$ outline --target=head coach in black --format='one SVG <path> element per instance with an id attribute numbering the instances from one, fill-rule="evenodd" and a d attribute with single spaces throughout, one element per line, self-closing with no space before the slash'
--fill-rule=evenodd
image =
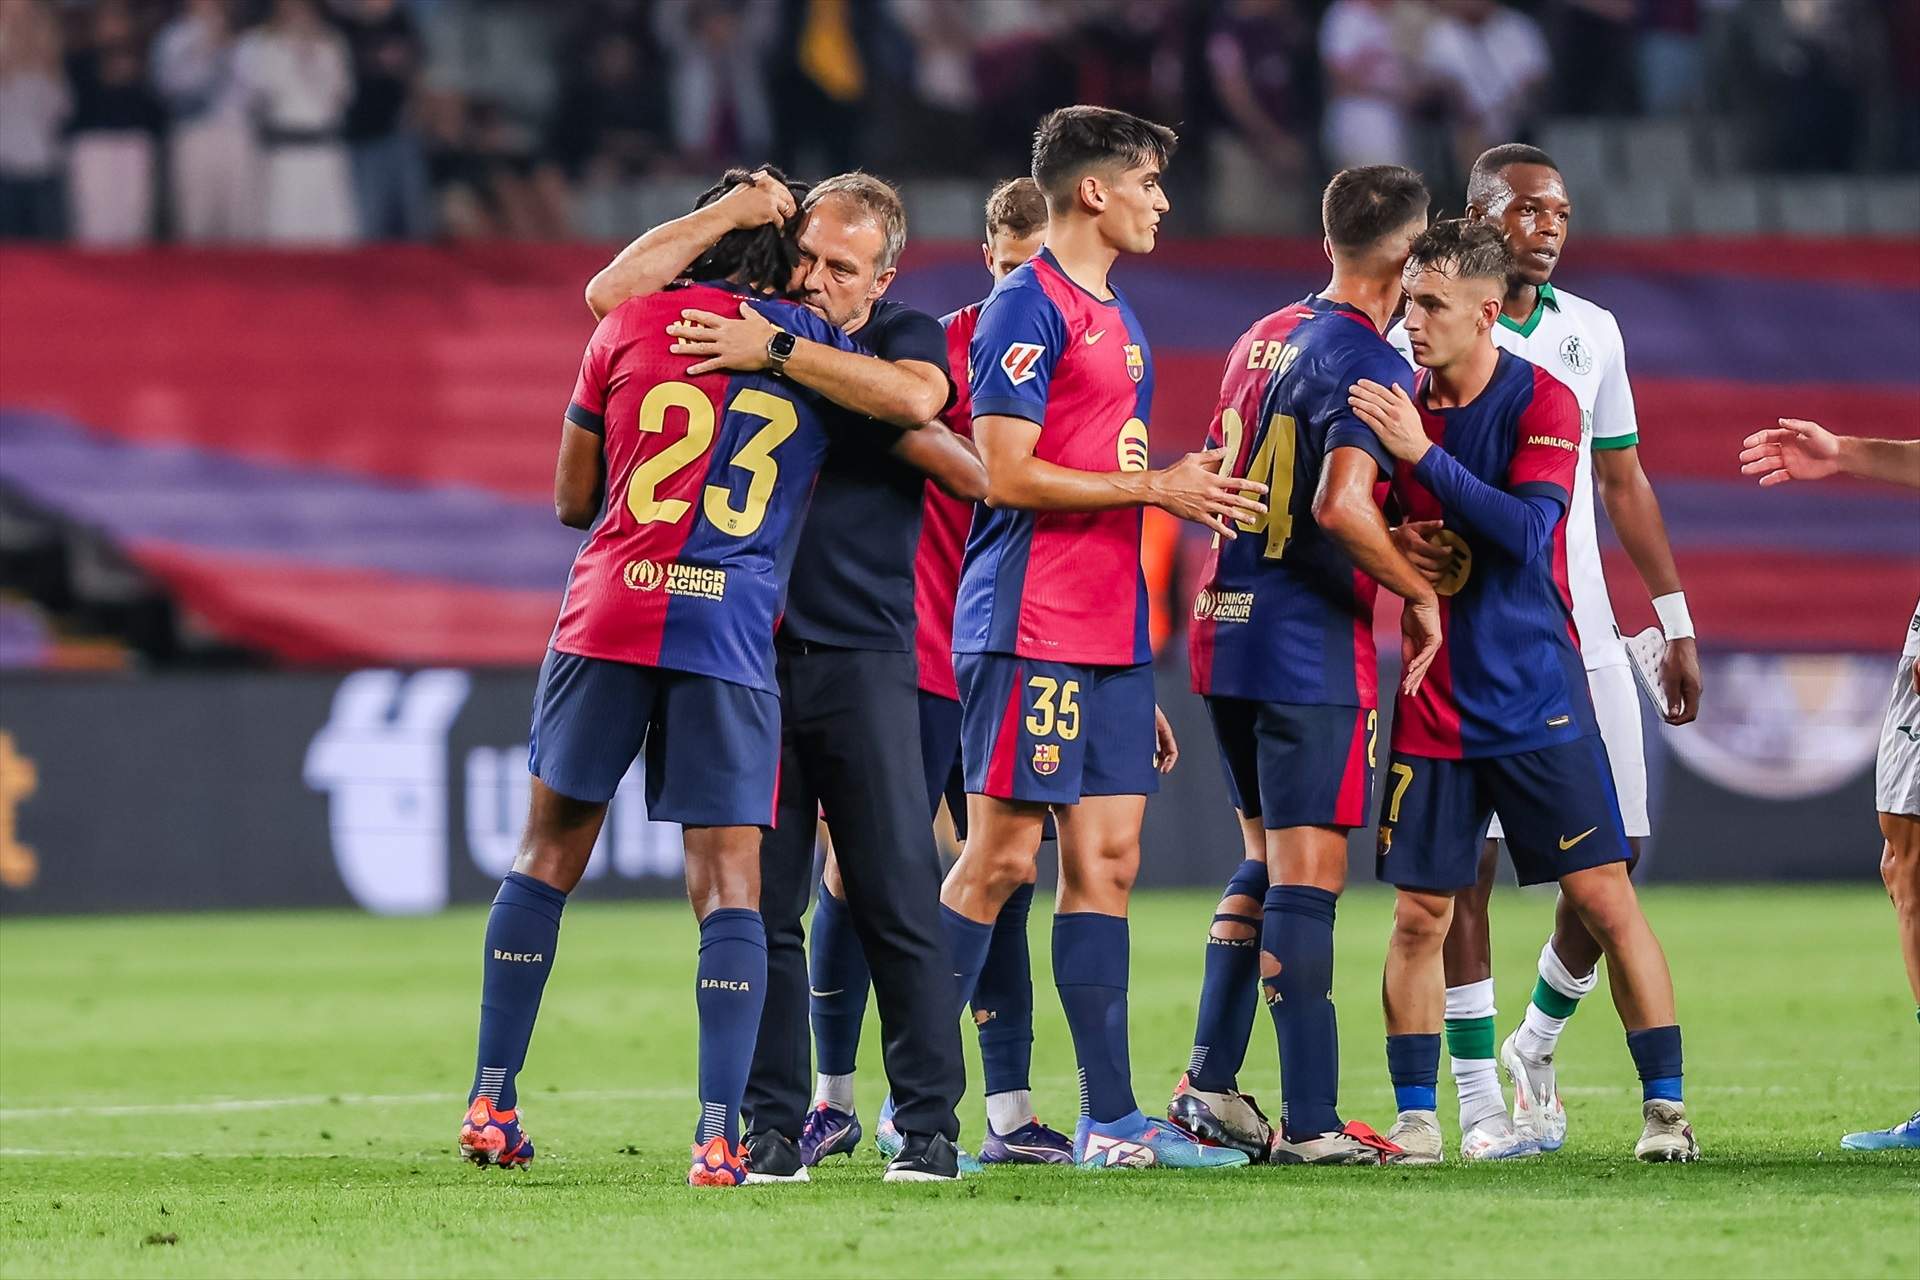
<path id="1" fill-rule="evenodd" d="M 951 968 L 938 915 L 939 870 L 920 755 L 914 635 L 914 560 L 927 475 L 960 497 L 979 498 L 986 478 L 972 447 L 934 421 L 952 394 L 943 329 L 935 318 L 884 298 L 907 234 L 898 192 L 870 174 L 851 173 L 825 180 L 808 191 L 803 210 L 787 209 L 766 183 L 740 190 L 736 209 L 678 219 L 635 241 L 588 289 L 596 309 L 665 283 L 713 239 L 744 220 L 803 216 L 796 298 L 847 332 L 869 357 L 785 337 L 749 308 L 738 318 L 693 313 L 673 328 L 676 352 L 696 357 L 692 368 L 776 369 L 845 408 L 801 535 L 776 651 L 782 699 L 783 745 L 777 826 L 762 843 L 761 906 L 769 948 L 768 991 L 745 1104 L 751 1181 L 800 1180 L 806 1176 L 795 1145 L 811 1101 L 807 970 L 801 921 L 811 888 L 815 814 L 823 812 L 832 831 L 851 916 L 870 965 L 903 1151 L 888 1167 L 889 1180 L 955 1177 L 956 1102 L 965 1086 L 958 1023 L 952 1016 Z M 874 418 L 904 428 L 892 450 L 875 450 L 870 425 L 856 418 Z"/>

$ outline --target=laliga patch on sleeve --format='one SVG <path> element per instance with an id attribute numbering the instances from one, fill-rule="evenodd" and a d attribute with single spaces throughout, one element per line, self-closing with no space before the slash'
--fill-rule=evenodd
<path id="1" fill-rule="evenodd" d="M 1042 344 L 1030 343 L 1012 343 L 998 362 L 1012 385 L 1020 385 L 1037 375 L 1037 363 L 1044 350 Z"/>

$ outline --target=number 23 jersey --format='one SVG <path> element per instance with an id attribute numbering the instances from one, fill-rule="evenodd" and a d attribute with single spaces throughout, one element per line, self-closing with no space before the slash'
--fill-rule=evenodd
<path id="1" fill-rule="evenodd" d="M 688 307 L 733 317 L 745 295 L 726 284 L 685 285 L 630 300 L 605 316 L 589 342 L 566 416 L 570 422 L 602 437 L 606 487 L 602 510 L 575 558 L 550 647 L 561 652 L 703 675 L 774 692 L 772 638 L 802 521 L 827 445 L 820 398 L 771 374 L 686 373 L 696 359 L 671 354 L 666 328 Z M 804 309 L 786 302 L 753 299 L 754 308 L 774 324 L 805 338 L 851 350 L 846 335 Z"/>

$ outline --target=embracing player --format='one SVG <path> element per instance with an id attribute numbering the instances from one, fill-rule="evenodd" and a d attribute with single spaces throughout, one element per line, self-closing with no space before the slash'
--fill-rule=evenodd
<path id="1" fill-rule="evenodd" d="M 1135 875 L 1146 795 L 1155 790 L 1157 725 L 1141 548 L 1141 506 L 1154 505 L 1232 536 L 1231 522 L 1263 516 L 1262 484 L 1215 474 L 1222 451 L 1189 455 L 1168 470 L 1150 471 L 1147 414 L 1153 383 L 1147 344 L 1132 310 L 1108 281 L 1119 254 L 1150 252 L 1167 202 L 1159 180 L 1177 141 L 1171 130 L 1120 111 L 1077 105 L 1048 114 L 1034 136 L 1032 176 L 1046 197 L 1051 218 L 1041 253 L 1000 281 L 980 312 L 970 352 L 973 431 L 989 476 L 989 492 L 968 539 L 954 619 L 955 671 L 960 698 L 969 837 L 942 893 L 962 1005 L 973 998 L 1000 910 L 1032 873 L 1049 806 L 1058 821 L 1061 873 L 1053 936 L 1053 969 L 1081 1071 L 1082 1109 L 1073 1148 L 1074 1163 L 1098 1168 L 1162 1164 L 1210 1168 L 1247 1163 L 1244 1153 L 1199 1145 L 1171 1125 L 1142 1116 L 1132 1092 L 1127 1038 L 1128 896 Z"/>
<path id="2" fill-rule="evenodd" d="M 1667 641 L 1658 672 L 1667 723 L 1687 724 L 1697 715 L 1702 684 L 1693 628 L 1656 496 L 1639 462 L 1637 419 L 1619 327 L 1610 312 L 1549 283 L 1568 242 L 1572 208 L 1563 177 L 1548 154 L 1531 146 L 1507 143 L 1479 156 L 1468 180 L 1466 217 L 1501 229 L 1517 262 L 1493 336 L 1494 344 L 1544 368 L 1573 392 L 1581 411 L 1582 434 L 1567 520 L 1567 566 L 1583 662 L 1632 854 L 1630 870 L 1651 827 L 1638 691 L 1627 650 L 1619 638 L 1601 561 L 1594 507 L 1596 488 L 1615 531 L 1650 595 Z M 1488 909 L 1504 826 L 1496 814 L 1489 832 L 1475 889 L 1459 898 L 1445 951 L 1448 1047 L 1458 1094 L 1462 1155 L 1477 1160 L 1555 1151 L 1565 1142 L 1566 1114 L 1556 1089 L 1554 1059 L 1559 1035 L 1581 998 L 1595 988 L 1600 950 L 1569 902 L 1559 902 L 1553 934 L 1540 950 L 1537 981 L 1520 1027 L 1501 1045 L 1499 1060 L 1515 1083 L 1511 1118 L 1496 1075 L 1494 994 Z M 1410 521 L 1395 532 L 1403 550 L 1434 577 L 1446 573 L 1451 553 L 1424 540 L 1434 526 Z M 1411 362 L 1403 329 L 1391 335 Z"/>
<path id="3" fill-rule="evenodd" d="M 697 980 L 700 1113 L 688 1182 L 695 1185 L 738 1186 L 748 1174 L 738 1146 L 738 1116 L 766 986 L 766 934 L 758 908 L 760 829 L 773 820 L 781 711 L 773 675 L 773 627 L 793 546 L 827 444 L 818 397 L 773 375 L 689 374 L 690 358 L 670 354 L 667 328 L 689 306 L 723 312 L 786 289 L 800 256 L 789 224 L 731 231 L 691 265 L 690 283 L 626 302 L 601 319 L 586 351 L 566 416 L 555 484 L 556 508 L 564 523 L 590 531 L 575 559 L 536 693 L 530 749 L 531 801 L 520 853 L 494 901 L 486 931 L 476 1073 L 459 1141 L 462 1154 L 482 1165 L 525 1166 L 535 1154 L 519 1123 L 516 1085 L 555 952 L 562 910 L 588 862 L 609 801 L 636 755 L 644 749 L 650 815 L 683 824 L 688 895 L 701 925 Z M 848 350 L 846 336 L 798 305 L 759 299 L 755 307 L 782 331 Z M 745 171 L 731 171 L 699 203 L 757 184 Z"/>
<path id="4" fill-rule="evenodd" d="M 1495 346 L 1491 337 L 1515 263 L 1505 238 L 1494 226 L 1457 220 L 1434 224 L 1414 243 L 1408 263 L 1406 332 L 1421 373 L 1415 395 L 1365 379 L 1353 387 L 1352 404 L 1397 459 L 1394 495 L 1413 520 L 1440 522 L 1435 534 L 1453 553 L 1449 574 L 1440 584 L 1444 641 L 1419 692 L 1398 698 L 1380 823 L 1378 876 L 1399 890 L 1383 983 L 1389 1068 L 1400 1114 L 1391 1133 L 1396 1163 L 1435 1164 L 1443 1158 L 1434 1102 L 1445 1000 L 1441 951 L 1458 894 L 1477 882 L 1480 835 L 1495 810 L 1505 819 L 1507 847 L 1522 885 L 1555 881 L 1607 958 L 1615 1001 L 1642 1084 L 1644 1129 L 1635 1154 L 1648 1161 L 1692 1161 L 1699 1151 L 1683 1108 L 1681 1039 L 1668 967 L 1627 875 L 1629 849 L 1583 666 L 1567 577 L 1566 523 L 1583 432 L 1578 401 L 1551 373 Z"/>
<path id="5" fill-rule="evenodd" d="M 1408 600 L 1406 686 L 1414 689 L 1439 644 L 1436 591 L 1394 546 L 1376 494 L 1393 471 L 1393 457 L 1348 405 L 1348 388 L 1361 378 L 1412 388 L 1411 372 L 1381 334 L 1399 308 L 1407 249 L 1427 224 L 1428 192 L 1417 175 L 1397 165 L 1345 169 L 1325 189 L 1321 212 L 1333 278 L 1323 291 L 1259 320 L 1238 340 L 1229 357 L 1207 445 L 1226 449 L 1226 471 L 1270 484 L 1268 514 L 1239 524 L 1239 540 L 1215 540 L 1194 606 L 1189 646 L 1193 689 L 1205 697 L 1243 833 L 1245 858 L 1226 888 L 1210 929 L 1194 1050 L 1167 1112 L 1170 1119 L 1206 1140 L 1244 1151 L 1254 1160 L 1320 1164 L 1379 1163 L 1387 1145 L 1369 1126 L 1341 1121 L 1337 1111 L 1338 1045 L 1332 990 L 1335 905 L 1346 879 L 1348 832 L 1365 824 L 1375 762 L 1378 695 L 1372 612 L 1378 584 Z M 1251 1098 L 1237 1090 L 1257 990 L 1263 991 L 1276 1028 L 1285 1092 L 1282 1127 L 1274 1131 Z"/>

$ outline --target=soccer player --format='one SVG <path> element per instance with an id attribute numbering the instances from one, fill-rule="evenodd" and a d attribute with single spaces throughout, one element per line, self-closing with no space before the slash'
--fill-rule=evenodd
<path id="1" fill-rule="evenodd" d="M 1572 210 L 1563 177 L 1545 151 L 1510 143 L 1482 153 L 1468 178 L 1466 216 L 1502 230 L 1518 264 L 1493 335 L 1494 343 L 1549 371 L 1573 392 L 1581 410 L 1582 433 L 1567 523 L 1567 561 L 1582 658 L 1634 862 L 1650 829 L 1638 688 L 1614 620 L 1599 549 L 1593 499 L 1595 488 L 1650 597 L 1667 639 L 1660 671 L 1667 723 L 1683 725 L 1696 717 L 1702 684 L 1693 626 L 1655 494 L 1637 458 L 1638 426 L 1620 331 L 1610 312 L 1549 283 L 1567 244 Z M 1496 814 L 1484 847 L 1476 888 L 1458 899 L 1446 947 L 1448 1047 L 1458 1095 L 1462 1156 L 1471 1159 L 1498 1159 L 1556 1150 L 1564 1143 L 1567 1121 L 1557 1090 L 1554 1060 L 1559 1035 L 1581 998 L 1595 987 L 1600 949 L 1568 902 L 1558 904 L 1554 933 L 1541 949 L 1536 983 L 1522 1023 L 1500 1047 L 1499 1060 L 1515 1084 L 1511 1118 L 1501 1094 L 1494 1054 L 1495 1005 L 1488 910 L 1503 834 L 1502 815 Z M 1451 552 L 1424 539 L 1435 526 L 1410 521 L 1395 532 L 1404 551 L 1436 578 L 1447 572 Z M 1391 337 L 1405 353 L 1405 334 L 1397 328 Z"/>
<path id="2" fill-rule="evenodd" d="M 983 1067 L 987 1133 L 978 1155 L 982 1163 L 1064 1163 L 1071 1159 L 1071 1142 L 1035 1117 L 1029 1086 L 1034 1005 L 1027 928 L 1033 892 L 1031 881 L 1015 890 L 1000 911 L 973 1001 Z M 966 802 L 960 760 L 960 706 L 953 672 L 952 621 L 964 547 L 979 494 L 952 492 L 931 480 L 926 483 L 921 534 L 914 566 L 920 737 L 931 817 L 944 797 L 959 840 L 966 836 Z M 813 922 L 810 955 L 811 1020 L 819 1069 L 814 1100 L 800 1143 L 801 1157 L 810 1164 L 857 1147 L 862 1130 L 853 1103 L 856 1056 L 870 975 L 863 948 L 849 920 L 836 857 L 829 852 Z M 1029 176 L 997 184 L 987 200 L 983 260 L 995 283 L 1038 252 L 1047 226 L 1046 200 Z M 943 318 L 956 397 L 941 419 L 953 432 L 970 438 L 973 429 L 966 376 L 967 354 L 981 305 L 976 302 Z M 890 1110 L 883 1110 L 878 1138 L 885 1155 L 894 1155 L 900 1141 Z"/>
<path id="3" fill-rule="evenodd" d="M 1884 722 L 1876 766 L 1876 806 L 1884 843 L 1880 871 L 1895 910 L 1904 963 L 1920 1020 L 1920 606 L 1916 606 L 1896 669 L 1892 696 Z M 1758 476 L 1763 488 L 1843 474 L 1920 489 L 1920 440 L 1881 440 L 1836 436 L 1812 421 L 1781 418 L 1777 426 L 1754 433 L 1743 441 L 1741 473 Z M 1882 1130 L 1851 1133 L 1842 1138 L 1843 1149 L 1862 1151 L 1920 1148 L 1920 1110 L 1907 1120 Z"/>
<path id="4" fill-rule="evenodd" d="M 1565 525 L 1582 438 L 1575 396 L 1548 372 L 1491 341 L 1515 258 L 1497 227 L 1457 220 L 1434 224 L 1415 242 L 1407 266 L 1407 336 L 1422 372 L 1415 395 L 1365 379 L 1353 387 L 1352 405 L 1398 460 L 1393 491 L 1412 519 L 1442 522 L 1437 534 L 1454 553 L 1453 569 L 1440 586 L 1444 641 L 1418 694 L 1398 698 L 1380 825 L 1378 876 L 1399 890 L 1383 985 L 1389 1066 L 1400 1114 L 1388 1138 L 1402 1149 L 1395 1163 L 1439 1163 L 1443 1152 L 1434 1103 L 1445 1000 L 1442 950 L 1456 895 L 1477 882 L 1480 836 L 1493 812 L 1504 815 L 1509 854 L 1522 884 L 1555 881 L 1607 957 L 1614 997 L 1642 1083 L 1644 1128 L 1635 1155 L 1649 1161 L 1692 1160 L 1699 1154 L 1683 1103 L 1681 1039 L 1666 960 L 1639 907 L 1626 867 L 1629 851 L 1585 673 L 1567 580 Z"/>
<path id="5" fill-rule="evenodd" d="M 1399 308 L 1407 249 L 1427 224 L 1428 191 L 1413 171 L 1385 164 L 1341 171 L 1322 195 L 1323 227 L 1333 275 L 1325 290 L 1259 320 L 1237 341 L 1229 358 L 1207 444 L 1226 450 L 1226 470 L 1270 484 L 1269 514 L 1240 525 L 1241 539 L 1216 539 L 1195 603 L 1189 646 L 1193 688 L 1206 699 L 1247 850 L 1218 906 L 1209 937 L 1193 1054 L 1167 1111 L 1184 1129 L 1260 1160 L 1319 1164 L 1380 1163 L 1386 1144 L 1367 1124 L 1342 1122 L 1337 1111 L 1338 1047 L 1332 988 L 1335 902 L 1345 883 L 1348 832 L 1365 824 L 1374 766 L 1378 696 L 1372 615 L 1377 584 L 1407 599 L 1407 685 L 1414 688 L 1440 642 L 1436 591 L 1394 545 L 1375 492 L 1393 472 L 1393 457 L 1348 405 L 1348 388 L 1362 378 L 1412 389 L 1412 373 L 1381 334 Z M 1236 1090 L 1257 989 L 1263 991 L 1275 1023 L 1285 1090 L 1283 1125 L 1275 1132 L 1252 1100 Z"/>
<path id="6" fill-rule="evenodd" d="M 846 351 L 847 337 L 801 307 L 764 298 L 786 288 L 800 255 L 793 236 L 770 225 L 729 232 L 691 267 L 692 284 L 625 303 L 600 320 L 585 355 L 566 416 L 554 486 L 562 522 L 589 532 L 576 557 L 536 693 L 530 748 L 531 801 L 520 853 L 494 901 L 486 932 L 476 1074 L 458 1144 L 480 1165 L 525 1166 L 535 1153 L 520 1124 L 516 1086 L 556 947 L 562 908 L 586 867 L 611 796 L 636 755 L 645 749 L 649 813 L 684 825 L 687 892 L 701 927 L 698 973 L 700 1115 L 688 1182 L 731 1187 L 748 1177 L 738 1140 L 738 1117 L 766 982 L 766 938 L 758 903 L 760 828 L 773 821 L 780 718 L 773 669 L 773 627 L 794 539 L 827 444 L 819 398 L 771 376 L 697 373 L 669 351 L 668 325 L 688 306 L 753 307 L 783 333 Z M 754 180 L 736 169 L 700 199 L 704 206 Z"/>
<path id="7" fill-rule="evenodd" d="M 1000 910 L 1030 879 L 1049 806 L 1058 821 L 1061 873 L 1053 936 L 1054 973 L 1080 1065 L 1082 1109 L 1072 1150 L 1076 1164 L 1104 1168 L 1162 1164 L 1213 1168 L 1246 1163 L 1245 1153 L 1200 1145 L 1167 1123 L 1143 1117 L 1132 1094 L 1127 1040 L 1128 894 L 1137 870 L 1145 797 L 1157 787 L 1155 702 L 1140 551 L 1142 506 L 1155 505 L 1232 537 L 1233 523 L 1264 516 L 1263 483 L 1215 473 L 1224 450 L 1190 454 L 1166 470 L 1150 470 L 1147 419 L 1153 383 L 1147 344 L 1131 309 L 1108 279 L 1119 254 L 1150 252 L 1167 203 L 1160 177 L 1177 142 L 1172 130 L 1117 110 L 1075 105 L 1046 115 L 1034 137 L 1032 175 L 1049 204 L 1048 230 L 1040 254 L 1001 280 L 980 311 L 970 350 L 973 433 L 988 472 L 988 495 L 968 539 L 954 619 L 955 675 L 960 698 L 969 838 L 941 893 L 961 1006 L 974 997 Z"/>

